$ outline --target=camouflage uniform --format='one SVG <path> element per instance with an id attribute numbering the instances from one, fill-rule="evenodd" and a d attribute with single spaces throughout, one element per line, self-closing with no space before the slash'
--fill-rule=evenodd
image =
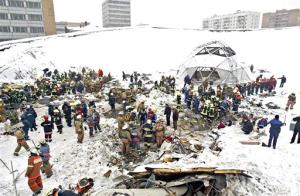
<path id="1" fill-rule="evenodd" d="M 82 143 L 84 138 L 84 133 L 82 120 L 78 119 L 75 119 L 75 130 L 77 134 L 78 135 L 77 140 L 78 143 Z"/>
<path id="2" fill-rule="evenodd" d="M 17 130 L 15 134 L 16 136 L 18 145 L 15 150 L 14 155 L 17 156 L 18 156 L 18 154 L 22 147 L 24 147 L 28 152 L 30 148 L 29 147 L 24 137 L 24 135 L 23 131 L 19 129 L 20 130 Z"/>

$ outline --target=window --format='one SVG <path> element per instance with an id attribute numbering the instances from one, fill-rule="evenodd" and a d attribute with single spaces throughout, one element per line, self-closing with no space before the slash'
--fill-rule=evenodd
<path id="1" fill-rule="evenodd" d="M 42 15 L 29 14 L 28 16 L 28 20 L 33 21 L 42 21 Z"/>
<path id="2" fill-rule="evenodd" d="M 0 6 L 6 6 L 6 1 L 4 0 L 0 0 Z"/>
<path id="3" fill-rule="evenodd" d="M 27 27 L 13 27 L 13 32 L 20 33 L 27 33 L 28 32 Z"/>
<path id="4" fill-rule="evenodd" d="M 26 2 L 27 9 L 28 8 L 35 8 L 36 9 L 41 8 L 41 3 L 39 2 L 33 2 L 30 1 Z"/>
<path id="5" fill-rule="evenodd" d="M 12 13 L 11 16 L 11 20 L 26 20 L 26 18 L 25 14 L 18 14 Z"/>
<path id="6" fill-rule="evenodd" d="M 21 1 L 15 1 L 9 0 L 8 2 L 9 6 L 14 7 L 24 7 L 24 3 Z"/>
<path id="7" fill-rule="evenodd" d="M 0 32 L 11 32 L 10 29 L 10 27 L 8 26 L 0 26 Z"/>
<path id="8" fill-rule="evenodd" d="M 0 13 L 0 20 L 8 20 L 8 14 L 4 13 Z"/>
<path id="9" fill-rule="evenodd" d="M 44 33 L 44 28 L 42 27 L 30 27 L 30 33 Z"/>

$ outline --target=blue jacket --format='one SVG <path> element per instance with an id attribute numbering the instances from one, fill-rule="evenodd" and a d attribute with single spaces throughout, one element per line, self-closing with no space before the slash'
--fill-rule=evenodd
<path id="1" fill-rule="evenodd" d="M 40 154 L 43 161 L 44 162 L 49 160 L 50 158 L 50 149 L 48 144 L 42 144 L 40 147 Z"/>
<path id="2" fill-rule="evenodd" d="M 271 124 L 270 131 L 271 132 L 280 132 L 281 131 L 281 127 L 283 124 L 280 120 L 275 119 L 271 120 L 268 124 Z"/>

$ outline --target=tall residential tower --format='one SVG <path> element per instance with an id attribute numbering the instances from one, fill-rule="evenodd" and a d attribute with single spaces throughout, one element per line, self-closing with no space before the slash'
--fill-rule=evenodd
<path id="1" fill-rule="evenodd" d="M 56 30 L 54 9 L 53 0 L 0 0 L 0 41 L 10 40 L 17 39 L 40 36 L 47 35 L 51 35 L 56 34 Z"/>
<path id="2" fill-rule="evenodd" d="M 131 24 L 131 15 L 130 4 L 130 0 L 106 0 L 102 5 L 102 11 L 103 27 L 121 27 L 130 26 Z"/>

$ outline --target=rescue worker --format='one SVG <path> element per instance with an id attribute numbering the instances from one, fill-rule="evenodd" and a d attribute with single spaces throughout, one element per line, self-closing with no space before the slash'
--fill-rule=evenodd
<path id="1" fill-rule="evenodd" d="M 172 111 L 171 107 L 167 104 L 166 103 L 165 112 L 164 110 L 164 115 L 166 115 L 166 118 L 167 126 L 170 126 L 170 122 L 171 112 Z"/>
<path id="2" fill-rule="evenodd" d="M 209 111 L 210 107 L 209 109 L 211 102 L 210 100 L 205 100 L 205 102 L 203 106 L 201 111 L 201 115 L 205 118 L 207 118 L 209 113 Z"/>
<path id="3" fill-rule="evenodd" d="M 91 178 L 82 178 L 84 179 L 80 179 L 77 184 L 76 186 L 76 190 L 78 194 L 78 196 L 82 196 L 86 194 L 84 193 L 87 193 L 94 185 L 94 180 Z"/>
<path id="4" fill-rule="evenodd" d="M 30 149 L 25 139 L 25 137 L 24 132 L 20 129 L 18 129 L 15 133 L 16 139 L 17 137 L 17 142 L 18 146 L 16 148 L 14 152 L 14 155 L 17 156 L 19 155 L 19 152 L 23 146 L 28 152 Z"/>
<path id="5" fill-rule="evenodd" d="M 42 159 L 43 163 L 43 165 L 41 169 L 42 173 L 45 173 L 47 178 L 49 178 L 53 175 L 52 168 L 52 167 L 49 161 L 51 156 L 50 155 L 50 148 L 48 144 L 46 142 L 44 138 L 42 138 L 39 140 L 40 146 L 40 155 Z"/>
<path id="6" fill-rule="evenodd" d="M 48 120 L 50 119 L 49 118 L 46 114 L 43 118 L 44 118 L 44 122 L 41 123 L 41 125 L 44 129 L 44 133 L 46 142 L 52 142 L 52 132 L 54 127 L 52 122 Z"/>
<path id="7" fill-rule="evenodd" d="M 42 159 L 38 154 L 38 152 L 36 148 L 31 148 L 30 151 L 30 155 L 28 159 L 28 164 L 27 169 L 25 175 L 25 177 L 28 177 L 28 184 L 33 193 L 34 196 L 40 194 L 42 189 L 43 189 L 43 185 L 41 176 L 40 172 L 42 165 Z"/>
<path id="8" fill-rule="evenodd" d="M 286 82 L 286 77 L 284 75 L 281 77 L 277 79 L 281 79 L 280 88 L 282 88 Z"/>
<path id="9" fill-rule="evenodd" d="M 137 111 L 138 113 L 144 109 L 145 109 L 145 101 L 141 101 L 138 106 L 137 109 Z"/>
<path id="10" fill-rule="evenodd" d="M 177 130 L 177 124 L 179 117 L 179 112 L 177 108 L 174 108 L 173 111 L 173 116 L 172 114 L 173 122 L 173 126 L 174 130 Z"/>
<path id="11" fill-rule="evenodd" d="M 149 119 L 146 121 L 146 125 L 145 123 L 141 128 L 141 132 L 143 136 L 144 140 L 144 142 L 150 146 L 150 142 L 151 143 L 155 142 L 152 140 L 154 140 L 153 135 L 153 130 L 152 121 L 153 120 Z"/>
<path id="12" fill-rule="evenodd" d="M 94 137 L 94 132 L 93 134 L 94 128 L 94 121 L 92 112 L 90 111 L 86 119 L 87 120 L 87 124 L 89 128 L 89 135 L 90 137 Z"/>
<path id="13" fill-rule="evenodd" d="M 97 133 L 97 129 L 100 133 L 101 132 L 100 121 L 100 116 L 99 112 L 95 111 L 93 114 L 94 126 L 95 133 Z"/>
<path id="14" fill-rule="evenodd" d="M 82 117 L 81 115 L 77 115 L 75 118 L 75 123 L 74 121 L 75 127 L 75 131 L 77 135 L 77 141 L 78 143 L 82 143 L 84 138 L 84 133 L 83 124 Z"/>
<path id="15" fill-rule="evenodd" d="M 72 114 L 72 109 L 69 102 L 65 102 L 62 107 L 62 108 L 66 121 L 68 127 L 72 127 L 72 116 L 71 118 Z"/>
<path id="16" fill-rule="evenodd" d="M 292 110 L 294 105 L 296 104 L 296 97 L 295 93 L 293 93 L 288 96 L 288 101 L 286 107 L 285 111 L 286 110 L 287 112 L 290 108 Z"/>
<path id="17" fill-rule="evenodd" d="M 165 128 L 162 122 L 160 121 L 159 121 L 155 124 L 154 128 L 156 139 L 156 143 L 158 148 L 160 148 L 163 142 L 165 133 Z"/>
<path id="18" fill-rule="evenodd" d="M 276 115 L 274 119 L 273 119 L 267 124 L 271 124 L 270 131 L 269 131 L 270 133 L 268 145 L 268 147 L 271 147 L 272 143 L 273 145 L 273 149 L 276 149 L 276 146 L 277 140 L 279 136 L 279 134 L 281 130 L 281 126 L 285 125 L 279 120 L 279 115 Z"/>
<path id="19" fill-rule="evenodd" d="M 144 107 L 138 114 L 138 117 L 140 121 L 140 126 L 141 126 L 146 123 L 147 117 L 147 113 Z"/>
<path id="20" fill-rule="evenodd" d="M 110 93 L 109 96 L 109 101 L 108 99 L 109 103 L 110 107 L 111 105 L 111 110 L 114 116 L 116 111 L 115 108 L 116 98 L 114 94 L 115 93 Z"/>
<path id="21" fill-rule="evenodd" d="M 58 130 L 57 132 L 60 134 L 62 134 L 63 125 L 62 124 L 61 114 L 59 110 L 57 109 L 55 109 L 54 112 L 54 117 L 53 115 L 54 120 L 53 120 L 56 125 L 56 126 Z"/>
<path id="22" fill-rule="evenodd" d="M 123 155 L 128 155 L 130 150 L 129 147 L 132 140 L 131 138 L 131 134 L 130 133 L 128 124 L 126 124 L 121 128 L 123 129 L 119 132 L 119 136 L 122 142 L 122 146 L 121 147 Z"/>
<path id="23" fill-rule="evenodd" d="M 300 117 L 295 117 L 297 118 L 293 118 L 293 121 L 297 121 L 296 122 L 293 132 L 294 131 L 292 138 L 291 137 L 291 142 L 290 142 L 291 144 L 295 142 L 296 137 L 298 134 L 297 144 L 300 144 Z"/>

